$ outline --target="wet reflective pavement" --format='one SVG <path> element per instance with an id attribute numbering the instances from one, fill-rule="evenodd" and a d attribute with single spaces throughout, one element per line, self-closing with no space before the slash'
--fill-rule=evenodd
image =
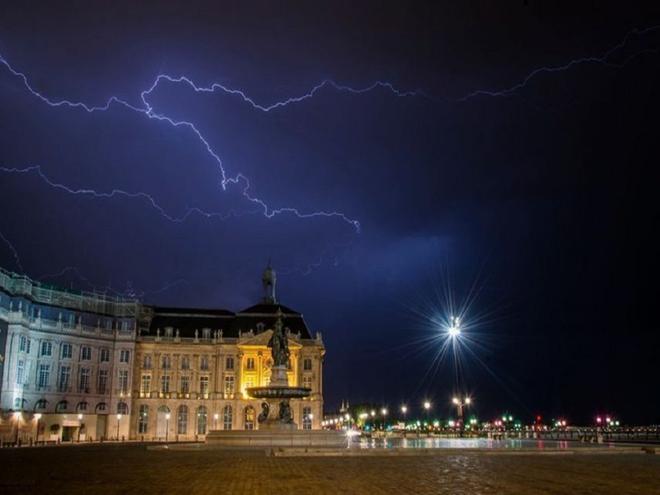
<path id="1" fill-rule="evenodd" d="M 503 449 L 546 450 L 598 449 L 609 449 L 616 448 L 616 444 L 612 443 L 602 443 L 604 444 L 570 441 L 518 439 L 513 438 L 498 440 L 483 438 L 439 438 L 435 437 L 427 438 L 423 437 L 419 438 L 413 436 L 406 438 L 370 439 L 354 439 L 351 443 L 351 448 L 372 449 L 398 449 L 402 448 L 421 449 Z"/>
<path id="2" fill-rule="evenodd" d="M 103 445 L 24 449 L 0 449 L 0 493 L 63 493 L 109 494 L 122 493 L 157 494 L 184 493 L 188 495 L 220 493 L 247 494 L 443 494 L 465 495 L 494 494 L 660 494 L 660 455 L 617 453 L 572 453 L 568 451 L 549 453 L 484 450 L 480 453 L 468 450 L 461 454 L 447 449 L 430 450 L 427 455 L 367 455 L 340 457 L 269 457 L 259 452 L 160 449 L 149 450 L 142 446 Z"/>

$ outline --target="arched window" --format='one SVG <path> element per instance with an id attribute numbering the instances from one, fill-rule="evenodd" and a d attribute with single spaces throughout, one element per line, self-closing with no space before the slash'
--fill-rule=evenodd
<path id="1" fill-rule="evenodd" d="M 148 429 L 148 423 L 149 405 L 141 405 L 139 410 L 138 425 L 138 433 L 143 434 L 147 433 Z"/>
<path id="2" fill-rule="evenodd" d="M 230 405 L 226 405 L 223 409 L 223 429 L 226 430 L 230 430 L 232 429 L 233 421 L 233 415 L 232 406 Z"/>
<path id="3" fill-rule="evenodd" d="M 66 412 L 68 408 L 68 402 L 65 400 L 61 400 L 63 401 L 58 402 L 55 409 L 57 413 L 58 412 Z"/>
<path id="4" fill-rule="evenodd" d="M 80 402 L 79 402 L 76 407 L 77 412 L 86 412 L 88 408 L 88 403 L 84 401 Z"/>
<path id="5" fill-rule="evenodd" d="M 128 409 L 128 405 L 124 402 L 119 402 L 117 405 L 117 412 L 118 414 L 127 415 L 129 410 Z"/>
<path id="6" fill-rule="evenodd" d="M 207 410 L 205 406 L 199 406 L 197 414 L 197 434 L 206 434 L 207 430 Z"/>
<path id="7" fill-rule="evenodd" d="M 37 401 L 35 405 L 35 410 L 41 410 L 46 409 L 48 401 L 45 399 L 41 399 Z"/>
<path id="8" fill-rule="evenodd" d="M 255 425 L 255 409 L 251 406 L 246 406 L 244 414 L 244 426 L 245 430 L 253 430 Z"/>
<path id="9" fill-rule="evenodd" d="M 188 419 L 188 407 L 184 405 L 180 405 L 178 409 L 177 420 L 177 433 L 180 435 L 187 435 Z"/>
<path id="10" fill-rule="evenodd" d="M 96 408 L 96 412 L 99 413 L 103 413 L 101 414 L 107 413 L 107 405 L 105 402 L 101 402 L 97 404 Z"/>

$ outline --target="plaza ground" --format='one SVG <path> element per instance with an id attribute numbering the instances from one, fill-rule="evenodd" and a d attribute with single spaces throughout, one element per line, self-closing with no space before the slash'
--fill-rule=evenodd
<path id="1" fill-rule="evenodd" d="M 142 445 L 57 446 L 0 450 L 0 493 L 134 494 L 265 494 L 269 493 L 296 494 L 470 494 L 660 494 L 660 455 L 632 453 L 585 453 L 461 452 L 436 450 L 422 455 L 290 456 L 267 456 L 263 453 L 196 449 L 149 449 Z"/>

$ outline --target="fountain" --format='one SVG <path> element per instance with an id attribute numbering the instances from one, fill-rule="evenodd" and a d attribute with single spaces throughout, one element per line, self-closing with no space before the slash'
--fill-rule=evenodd
<path id="1" fill-rule="evenodd" d="M 283 330 L 282 313 L 279 309 L 271 338 L 267 345 L 271 352 L 273 363 L 269 386 L 249 387 L 246 392 L 253 398 L 263 399 L 261 406 L 262 410 L 258 417 L 258 430 L 210 430 L 206 440 L 209 445 L 233 447 L 347 447 L 347 438 L 342 432 L 319 430 L 301 430 L 293 420 L 290 404 L 290 399 L 302 399 L 311 395 L 311 389 L 304 387 L 290 386 L 288 382 L 287 369 L 289 358 L 288 340 Z M 274 413 L 271 403 L 277 403 L 277 414 Z"/>

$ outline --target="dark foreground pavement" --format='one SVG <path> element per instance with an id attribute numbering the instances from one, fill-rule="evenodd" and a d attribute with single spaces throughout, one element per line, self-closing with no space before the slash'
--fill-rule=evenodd
<path id="1" fill-rule="evenodd" d="M 420 456 L 294 457 L 268 457 L 261 453 L 197 450 L 151 449 L 138 445 L 104 445 L 0 450 L 0 494 L 20 493 L 115 494 L 155 494 L 184 493 L 190 495 L 213 494 L 363 494 L 517 494 L 660 494 L 660 455 L 631 454 L 565 453 L 561 454 L 507 453 L 492 455 L 477 453 L 441 453 Z"/>

